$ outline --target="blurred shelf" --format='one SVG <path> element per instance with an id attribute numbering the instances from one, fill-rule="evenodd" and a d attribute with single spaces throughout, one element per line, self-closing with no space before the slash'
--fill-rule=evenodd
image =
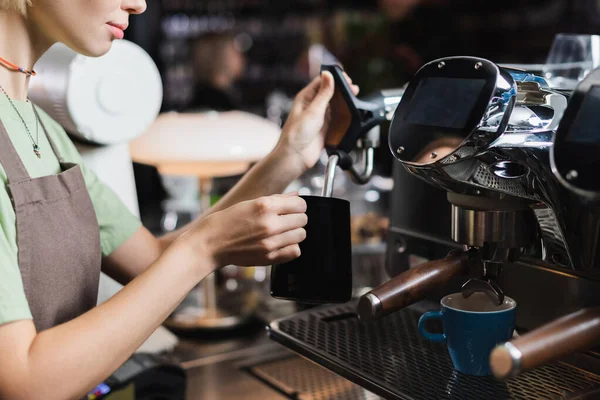
<path id="1" fill-rule="evenodd" d="M 355 255 L 366 255 L 381 254 L 386 252 L 386 243 L 375 243 L 371 244 L 352 244 L 352 253 Z"/>
<path id="2" fill-rule="evenodd" d="M 377 8 L 377 2 L 366 2 L 362 0 L 289 0 L 285 1 L 277 0 L 163 0 L 161 3 L 163 11 L 168 13 L 183 12 L 191 12 L 208 14 L 225 13 L 232 13 L 237 15 L 250 16 L 258 16 L 263 18 L 266 16 L 285 15 L 289 14 L 302 15 L 313 14 L 317 12 L 330 11 L 341 9 L 368 10 Z"/>

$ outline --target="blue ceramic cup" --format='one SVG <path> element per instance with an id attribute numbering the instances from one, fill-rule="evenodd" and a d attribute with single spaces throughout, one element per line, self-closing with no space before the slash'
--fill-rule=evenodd
<path id="1" fill-rule="evenodd" d="M 423 314 L 418 322 L 418 329 L 422 336 L 430 341 L 446 343 L 455 368 L 459 372 L 470 375 L 482 376 L 491 375 L 489 360 L 490 354 L 496 345 L 510 340 L 513 335 L 516 312 L 516 303 L 513 299 L 505 297 L 503 304 L 496 306 L 485 293 L 476 293 L 468 298 L 463 298 L 461 292 L 444 297 L 441 301 L 442 310 Z M 432 333 L 426 330 L 425 325 L 426 321 L 437 318 L 442 320 L 444 333 Z"/>

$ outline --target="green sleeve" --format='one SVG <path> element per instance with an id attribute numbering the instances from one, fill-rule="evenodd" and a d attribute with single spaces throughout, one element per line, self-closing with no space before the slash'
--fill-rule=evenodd
<path id="1" fill-rule="evenodd" d="M 32 317 L 25 294 L 18 263 L 18 251 L 13 240 L 9 240 L 9 237 L 14 237 L 14 219 L 10 221 L 3 217 L 12 214 L 12 205 L 5 186 L 0 189 L 0 324 L 27 319 L 32 319 Z"/>
<path id="2" fill-rule="evenodd" d="M 97 217 L 100 230 L 101 247 L 103 256 L 108 256 L 135 233 L 142 225 L 138 217 L 133 215 L 111 188 L 104 184 L 91 169 L 87 168 L 82 162 L 81 166 L 86 183 Z"/>

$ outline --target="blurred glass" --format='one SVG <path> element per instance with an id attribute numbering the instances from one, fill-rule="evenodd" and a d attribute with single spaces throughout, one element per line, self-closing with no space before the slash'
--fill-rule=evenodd
<path id="1" fill-rule="evenodd" d="M 543 70 L 544 77 L 547 79 L 550 86 L 556 89 L 573 90 L 577 85 L 587 74 L 600 65 L 600 35 L 557 34 L 554 40 Z"/>

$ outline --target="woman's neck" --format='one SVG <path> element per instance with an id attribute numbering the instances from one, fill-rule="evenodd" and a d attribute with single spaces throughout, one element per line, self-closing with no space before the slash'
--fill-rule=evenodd
<path id="1" fill-rule="evenodd" d="M 0 11 L 0 57 L 27 70 L 31 70 L 39 58 L 44 54 L 51 44 L 32 23 L 18 13 L 7 11 Z M 7 68 L 2 64 L 0 67 L 0 84 L 11 98 L 18 100 L 25 100 L 27 96 L 29 77 L 21 72 L 16 72 L 11 69 Z"/>

